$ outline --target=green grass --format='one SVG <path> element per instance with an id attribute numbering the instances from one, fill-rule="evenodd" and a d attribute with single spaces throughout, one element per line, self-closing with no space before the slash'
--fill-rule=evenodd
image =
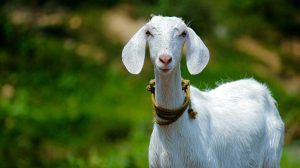
<path id="1" fill-rule="evenodd" d="M 281 162 L 281 167 L 284 168 L 295 168 L 300 167 L 299 154 L 299 144 L 298 146 L 294 146 L 298 151 L 298 153 L 293 153 L 291 152 L 292 150 L 290 146 L 286 146 L 283 150 L 283 152 Z"/>

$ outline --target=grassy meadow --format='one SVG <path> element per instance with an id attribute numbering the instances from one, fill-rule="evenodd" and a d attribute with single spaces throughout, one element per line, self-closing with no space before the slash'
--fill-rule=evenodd
<path id="1" fill-rule="evenodd" d="M 55 0 L 47 1 L 35 0 L 29 1 L 19 0 L 5 1 L 0 2 L 0 167 L 7 168 L 46 167 L 99 168 L 137 168 L 148 167 L 148 147 L 152 126 L 152 109 L 150 95 L 146 90 L 146 86 L 153 77 L 153 68 L 149 60 L 149 51 L 141 74 L 136 76 L 128 73 L 122 64 L 121 57 L 122 48 L 137 29 L 150 18 L 150 14 L 174 15 L 183 17 L 200 36 L 210 51 L 211 57 L 209 64 L 201 74 L 193 76 L 188 73 L 184 57 L 181 68 L 183 77 L 190 80 L 192 84 L 203 90 L 211 89 L 224 82 L 245 78 L 253 78 L 268 85 L 278 103 L 278 108 L 286 126 L 285 144 L 281 164 L 282 168 L 295 168 L 300 167 L 300 40 L 299 2 L 271 1 L 264 0 L 259 3 L 253 0 L 249 0 L 241 2 L 236 0 L 222 0 L 218 3 L 205 0 L 199 2 L 195 0 L 179 1 L 171 1 L 181 5 L 172 5 L 170 1 L 112 0 L 63 1 Z"/>

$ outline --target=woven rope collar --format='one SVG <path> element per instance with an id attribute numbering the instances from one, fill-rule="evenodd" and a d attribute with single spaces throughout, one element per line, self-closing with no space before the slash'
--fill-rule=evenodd
<path id="1" fill-rule="evenodd" d="M 154 112 L 155 116 L 159 116 L 158 117 L 163 120 L 157 120 L 157 117 L 154 118 L 154 122 L 160 125 L 168 125 L 174 122 L 184 113 L 188 106 L 188 111 L 190 118 L 195 119 L 197 114 L 197 112 L 194 112 L 191 107 L 190 92 L 190 84 L 189 80 L 182 80 L 182 90 L 184 91 L 185 95 L 185 97 L 183 105 L 177 109 L 169 109 L 163 108 L 158 106 L 155 99 L 155 80 L 150 80 L 149 85 L 148 83 L 147 89 L 150 93 L 151 92 L 152 97 L 152 101 L 154 109 Z"/>

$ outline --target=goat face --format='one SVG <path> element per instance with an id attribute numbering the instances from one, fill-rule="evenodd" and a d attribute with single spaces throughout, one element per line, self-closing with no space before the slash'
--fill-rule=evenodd
<path id="1" fill-rule="evenodd" d="M 187 27 L 181 19 L 173 17 L 154 17 L 145 25 L 146 37 L 146 41 L 148 42 L 149 46 L 150 53 L 151 59 L 155 67 L 159 72 L 166 73 L 173 70 L 174 67 L 178 65 L 181 59 L 181 51 L 184 43 L 186 39 L 187 32 Z"/>
<path id="2" fill-rule="evenodd" d="M 150 52 L 151 60 L 158 71 L 164 74 L 166 74 L 170 72 L 176 67 L 180 64 L 181 56 L 181 51 L 185 42 L 187 46 L 187 65 L 188 69 L 191 74 L 197 74 L 201 72 L 207 64 L 209 59 L 209 52 L 208 50 L 201 40 L 192 29 L 187 26 L 180 18 L 174 17 L 170 17 L 154 16 L 151 20 L 140 29 L 129 41 L 124 48 L 122 54 L 122 59 L 124 64 L 128 71 L 134 74 L 138 74 L 141 70 L 143 65 L 145 54 L 145 49 L 146 43 L 148 43 Z"/>

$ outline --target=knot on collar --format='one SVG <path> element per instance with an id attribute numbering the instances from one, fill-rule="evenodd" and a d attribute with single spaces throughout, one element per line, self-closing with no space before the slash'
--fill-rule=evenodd
<path id="1" fill-rule="evenodd" d="M 182 106 L 176 109 L 168 109 L 158 106 L 155 99 L 155 80 L 153 79 L 154 80 L 150 80 L 149 85 L 148 83 L 147 89 L 150 93 L 151 92 L 153 106 L 154 108 L 154 116 L 155 114 L 154 122 L 160 125 L 168 125 L 176 121 L 185 111 L 188 107 L 188 111 L 190 118 L 195 119 L 197 114 L 191 107 L 190 92 L 190 84 L 189 80 L 182 80 L 182 90 L 184 91 L 185 95 L 185 97 L 184 102 Z M 163 120 L 157 120 L 157 116 L 161 119 Z"/>

